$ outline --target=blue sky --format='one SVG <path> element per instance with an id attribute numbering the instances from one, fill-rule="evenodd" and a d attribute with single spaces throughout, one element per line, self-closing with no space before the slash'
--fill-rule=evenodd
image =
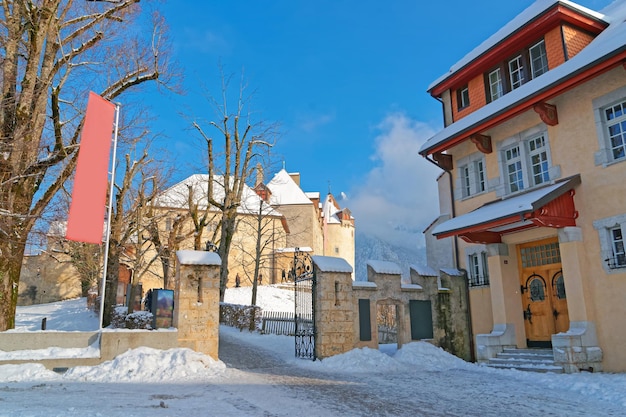
<path id="1" fill-rule="evenodd" d="M 333 192 L 335 196 L 346 195 L 342 203 L 353 211 L 358 228 L 407 246 L 415 245 L 415 239 L 438 213 L 435 178 L 441 172 L 417 154 L 419 146 L 442 127 L 441 105 L 426 93 L 427 86 L 458 60 L 531 4 L 531 0 L 500 1 L 492 0 L 429 2 L 410 0 L 375 1 L 371 0 L 263 1 L 198 1 L 184 8 L 179 1 L 162 2 L 159 6 L 170 27 L 175 58 L 185 73 L 185 96 L 159 95 L 152 98 L 157 116 L 153 130 L 162 133 L 179 168 L 174 179 L 179 180 L 198 171 L 200 138 L 189 129 L 190 121 L 180 116 L 181 111 L 190 117 L 216 118 L 200 92 L 204 89 L 219 95 L 220 81 L 218 63 L 239 78 L 242 72 L 249 87 L 256 91 L 250 105 L 264 121 L 279 123 L 281 136 L 272 154 L 279 160 L 285 160 L 286 170 L 300 172 L 304 191 Z M 611 0 L 580 0 L 579 4 L 598 11 Z"/>

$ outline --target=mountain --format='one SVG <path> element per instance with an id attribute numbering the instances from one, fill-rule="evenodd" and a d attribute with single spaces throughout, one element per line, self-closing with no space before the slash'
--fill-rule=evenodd
<path id="1" fill-rule="evenodd" d="M 413 249 L 395 245 L 385 241 L 373 235 L 357 232 L 355 238 L 355 275 L 356 279 L 366 279 L 367 275 L 367 260 L 374 260 L 394 262 L 400 266 L 403 272 L 403 277 L 409 277 L 409 269 L 411 265 L 426 265 L 426 252 L 425 247 L 416 247 Z"/>

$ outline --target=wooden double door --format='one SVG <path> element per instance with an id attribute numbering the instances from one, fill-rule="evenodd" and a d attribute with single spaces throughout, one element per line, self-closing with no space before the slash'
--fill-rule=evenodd
<path id="1" fill-rule="evenodd" d="M 518 252 L 520 263 L 520 279 L 524 320 L 528 347 L 551 347 L 551 336 L 556 333 L 568 331 L 569 325 L 569 320 L 566 294 L 557 239 L 544 240 L 518 246 Z"/>

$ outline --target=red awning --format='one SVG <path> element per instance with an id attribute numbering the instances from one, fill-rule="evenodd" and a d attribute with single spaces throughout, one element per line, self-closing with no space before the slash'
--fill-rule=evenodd
<path id="1" fill-rule="evenodd" d="M 535 227 L 549 227 L 558 228 L 576 225 L 575 221 L 578 215 L 574 205 L 574 188 L 580 184 L 580 175 L 575 175 L 557 183 L 508 198 L 505 198 L 488 203 L 473 211 L 451 219 L 435 227 L 432 234 L 439 239 L 452 236 L 458 236 L 469 243 L 501 243 L 501 235 Z"/>

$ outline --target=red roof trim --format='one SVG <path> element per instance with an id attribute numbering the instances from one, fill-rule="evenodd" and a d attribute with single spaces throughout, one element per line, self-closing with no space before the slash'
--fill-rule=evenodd
<path id="1" fill-rule="evenodd" d="M 456 135 L 427 150 L 423 155 L 430 155 L 439 152 L 443 152 L 452 147 L 468 139 L 472 135 L 483 132 L 504 122 L 524 112 L 533 108 L 535 104 L 544 102 L 569 90 L 583 83 L 592 78 L 623 64 L 626 59 L 626 50 L 598 64 L 580 72 L 558 84 L 541 92 L 514 106 L 464 131 L 460 132 Z"/>
<path id="2" fill-rule="evenodd" d="M 562 4 L 557 4 L 513 33 L 496 45 L 472 61 L 449 77 L 443 80 L 429 91 L 432 97 L 439 97 L 445 91 L 466 83 L 466 81 L 484 72 L 501 61 L 505 58 L 526 47 L 554 28 L 564 22 L 571 24 L 596 35 L 607 27 L 608 23 L 587 16 Z"/>

